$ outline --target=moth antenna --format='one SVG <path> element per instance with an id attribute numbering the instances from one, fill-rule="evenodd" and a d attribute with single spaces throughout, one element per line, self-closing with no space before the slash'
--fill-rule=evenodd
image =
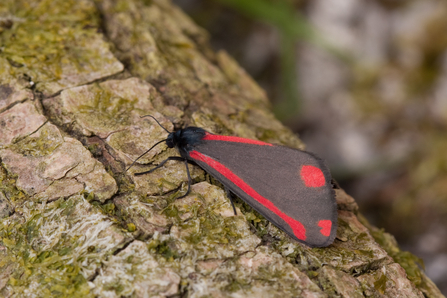
<path id="1" fill-rule="evenodd" d="M 172 133 L 170 132 L 164 127 L 163 127 L 157 119 L 151 115 L 143 115 L 145 116 L 140 116 L 140 118 L 149 117 L 150 117 L 155 120 L 160 127 L 164 129 L 167 133 Z"/>
<path id="2" fill-rule="evenodd" d="M 167 140 L 165 139 L 163 140 L 162 140 L 153 145 L 153 146 L 142 154 L 136 159 L 133 162 L 126 170 L 127 171 L 135 164 L 137 160 L 141 159 L 140 158 L 146 154 L 156 146 L 161 143 Z"/>

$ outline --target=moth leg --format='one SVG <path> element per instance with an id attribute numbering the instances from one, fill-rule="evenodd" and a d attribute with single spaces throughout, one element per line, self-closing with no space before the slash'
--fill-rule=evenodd
<path id="1" fill-rule="evenodd" d="M 135 176 L 138 176 L 146 174 L 151 173 L 157 169 L 161 167 L 168 161 L 173 160 L 180 161 L 184 161 L 185 159 L 181 157 L 176 156 L 172 156 L 170 157 L 169 157 L 160 163 L 159 165 L 152 169 L 148 171 L 138 173 L 134 173 Z"/>
<path id="2" fill-rule="evenodd" d="M 235 216 L 237 216 L 236 208 L 235 207 L 232 197 L 233 197 L 231 191 L 225 186 L 224 186 L 226 194 L 226 195 L 229 199 L 231 203 L 234 213 Z"/>
<path id="3" fill-rule="evenodd" d="M 187 196 L 190 193 L 192 181 L 190 174 L 190 172 L 188 166 L 188 160 L 184 159 L 186 169 L 188 178 L 188 188 L 185 194 L 177 198 L 178 199 L 180 199 Z"/>

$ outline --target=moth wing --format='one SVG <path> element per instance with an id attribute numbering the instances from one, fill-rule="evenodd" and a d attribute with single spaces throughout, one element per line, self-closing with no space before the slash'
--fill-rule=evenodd
<path id="1" fill-rule="evenodd" d="M 264 145 L 250 143 L 223 141 L 205 141 L 195 146 L 189 153 L 190 159 L 195 162 L 278 227 L 295 239 L 313 247 L 322 247 L 330 245 L 336 236 L 337 222 L 337 207 L 329 170 L 323 160 L 307 152 L 286 147 L 268 144 Z"/>

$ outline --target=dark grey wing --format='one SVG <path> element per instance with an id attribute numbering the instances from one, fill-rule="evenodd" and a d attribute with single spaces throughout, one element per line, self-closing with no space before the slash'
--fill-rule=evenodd
<path id="1" fill-rule="evenodd" d="M 216 178 L 270 221 L 294 238 L 311 246 L 323 247 L 331 244 L 335 238 L 337 225 L 337 209 L 334 191 L 331 184 L 331 175 L 324 161 L 310 153 L 282 146 L 250 144 L 238 142 L 214 141 L 204 141 L 189 152 L 190 158 L 206 171 Z"/>

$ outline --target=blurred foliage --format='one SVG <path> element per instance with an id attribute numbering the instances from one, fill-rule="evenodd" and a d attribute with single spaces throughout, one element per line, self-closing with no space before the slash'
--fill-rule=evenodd
<path id="1" fill-rule="evenodd" d="M 280 77 L 274 91 L 276 96 L 271 97 L 273 104 L 273 110 L 278 119 L 285 122 L 302 114 L 302 100 L 300 97 L 300 92 L 297 86 L 297 44 L 302 41 L 319 47 L 348 63 L 352 61 L 351 57 L 325 40 L 325 39 L 307 19 L 302 12 L 306 4 L 306 0 L 215 0 L 215 2 L 233 10 L 236 13 L 245 16 L 252 22 L 260 22 L 273 27 L 279 33 L 280 37 L 279 52 L 278 56 L 279 62 L 279 70 L 274 73 Z M 214 14 L 209 12 L 210 7 L 208 3 L 207 14 L 209 18 Z"/>
<path id="2" fill-rule="evenodd" d="M 429 233 L 440 226 L 447 226 L 447 117 L 446 104 L 440 104 L 441 101 L 447 102 L 447 98 L 435 99 L 435 95 L 441 87 L 446 72 L 442 60 L 446 58 L 447 44 L 447 36 L 444 31 L 447 26 L 447 5 L 419 23 L 419 31 L 400 39 L 396 38 L 390 42 L 390 52 L 385 63 L 370 69 L 356 69 L 351 91 L 363 122 L 379 118 L 384 120 L 386 128 L 383 133 L 379 147 L 404 134 L 410 136 L 414 141 L 400 166 L 401 174 L 381 186 L 378 193 L 372 193 L 369 201 L 362 210 L 374 210 L 378 217 L 377 225 L 385 227 L 403 243 L 417 243 L 422 235 Z M 411 64 L 399 59 L 410 50 L 417 54 L 417 60 Z M 398 81 L 399 92 L 383 92 L 384 85 Z"/>
<path id="3" fill-rule="evenodd" d="M 308 22 L 295 7 L 301 1 L 287 0 L 278 0 L 274 1 L 264 0 L 215 0 L 221 3 L 256 21 L 264 22 L 273 26 L 279 31 L 281 38 L 280 70 L 281 80 L 282 100 L 274 106 L 274 112 L 279 119 L 284 121 L 300 113 L 300 102 L 299 93 L 297 89 L 296 56 L 296 43 L 300 40 L 313 41 L 315 34 L 311 26 Z"/>
<path id="4" fill-rule="evenodd" d="M 407 173 L 401 178 L 403 183 L 395 183 L 397 186 L 388 185 L 380 194 L 382 197 L 392 195 L 393 200 L 390 206 L 384 205 L 379 206 L 381 223 L 401 240 L 411 241 L 417 241 L 420 235 L 429 233 L 446 226 L 447 210 L 447 142 L 446 135 L 444 130 L 440 131 L 427 131 L 423 142 L 424 146 L 417 151 L 411 158 L 407 166 Z"/>

